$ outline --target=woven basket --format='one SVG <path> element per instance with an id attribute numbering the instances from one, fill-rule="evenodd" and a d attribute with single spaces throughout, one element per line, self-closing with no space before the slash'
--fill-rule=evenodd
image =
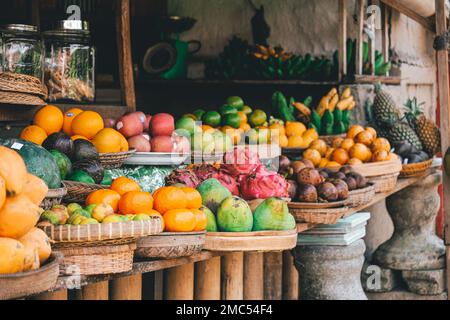
<path id="1" fill-rule="evenodd" d="M 47 87 L 43 85 L 39 79 L 35 77 L 27 75 L 15 73 L 7 72 L 2 72 L 0 75 L 0 90 L 6 92 L 21 93 L 34 95 L 44 100 L 47 99 L 48 93 Z"/>
<path id="2" fill-rule="evenodd" d="M 88 195 L 93 192 L 102 189 L 108 189 L 109 186 L 100 185 L 96 184 L 91 184 L 83 183 L 72 181 L 63 181 L 63 182 L 67 189 L 67 193 L 64 197 L 64 201 L 67 203 L 84 203 Z"/>
<path id="3" fill-rule="evenodd" d="M 104 153 L 100 154 L 100 162 L 104 168 L 105 169 L 115 169 L 120 168 L 129 157 L 136 152 L 135 148 L 130 150 L 126 152 L 110 153 Z"/>
<path id="4" fill-rule="evenodd" d="M 67 193 L 67 189 L 64 185 L 64 187 L 56 189 L 50 189 L 47 194 L 46 198 L 43 201 L 40 206 L 42 208 L 45 210 L 49 210 L 50 209 L 55 205 L 61 204 L 63 198 L 66 194 Z"/>
<path id="5" fill-rule="evenodd" d="M 61 253 L 53 252 L 48 261 L 39 269 L 30 271 L 13 274 L 4 274 L 0 275 L 0 300 L 15 299 L 37 294 L 48 290 L 55 286 L 59 273 L 59 264 L 62 260 Z"/>
<path id="6" fill-rule="evenodd" d="M 12 92 L 0 90 L 0 103 L 3 104 L 13 104 L 22 105 L 41 106 L 46 105 L 45 101 L 40 98 L 37 96 L 31 94 Z"/>
<path id="7" fill-rule="evenodd" d="M 375 191 L 376 193 L 389 192 L 395 189 L 399 175 L 399 173 L 394 174 L 382 175 L 380 176 L 368 177 L 369 181 L 373 183 L 374 183 Z"/>
<path id="8" fill-rule="evenodd" d="M 349 197 L 346 202 L 347 207 L 356 207 L 364 205 L 371 202 L 374 198 L 376 193 L 375 191 L 375 187 L 373 183 L 371 183 L 368 187 L 356 190 L 349 192 Z"/>
<path id="9" fill-rule="evenodd" d="M 433 162 L 433 158 L 424 162 L 412 164 L 407 164 L 402 166 L 402 170 L 400 173 L 400 177 L 403 178 L 408 178 L 420 176 L 424 175 L 431 167 Z"/>
<path id="10" fill-rule="evenodd" d="M 334 139 L 339 138 L 346 138 L 346 134 L 342 134 L 338 135 L 335 135 L 319 136 L 319 139 L 324 140 L 327 145 L 331 146 L 334 140 Z"/>
<path id="11" fill-rule="evenodd" d="M 198 253 L 202 250 L 205 242 L 205 232 L 191 232 L 187 233 L 164 233 L 157 235 L 140 238 L 137 242 L 137 248 L 135 252 L 135 255 L 140 258 L 151 258 L 170 259 L 188 256 Z"/>
<path id="12" fill-rule="evenodd" d="M 55 251 L 64 255 L 64 259 L 60 266 L 60 275 L 90 275 L 109 274 L 127 272 L 131 270 L 133 266 L 133 254 L 137 244 L 132 240 L 128 243 L 116 245 L 100 244 L 93 246 L 72 246 L 55 248 Z"/>
<path id="13" fill-rule="evenodd" d="M 297 222 L 303 222 L 317 224 L 327 224 L 329 225 L 336 224 L 338 220 L 342 218 L 350 208 L 346 207 L 337 208 L 319 209 L 297 209 L 289 207 L 289 211 L 295 218 Z"/>

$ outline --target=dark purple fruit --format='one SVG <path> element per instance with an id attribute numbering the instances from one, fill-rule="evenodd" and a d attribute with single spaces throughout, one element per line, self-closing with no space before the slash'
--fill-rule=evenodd
<path id="1" fill-rule="evenodd" d="M 301 170 L 297 175 L 297 182 L 300 184 L 305 184 L 305 185 L 309 184 L 314 186 L 318 185 L 324 181 L 324 178 L 320 175 L 318 170 L 308 168 Z"/>
<path id="2" fill-rule="evenodd" d="M 346 178 L 346 174 L 345 174 L 342 172 L 337 172 L 333 174 L 333 178 L 336 179 L 338 179 L 342 180 Z"/>
<path id="3" fill-rule="evenodd" d="M 352 172 L 348 175 L 356 180 L 357 189 L 361 189 L 367 187 L 368 182 L 366 178 L 360 174 L 358 173 Z"/>
<path id="4" fill-rule="evenodd" d="M 346 200 L 349 196 L 349 188 L 346 182 L 342 180 L 337 179 L 332 181 L 333 184 L 336 188 L 338 192 L 338 200 Z"/>
<path id="5" fill-rule="evenodd" d="M 318 193 L 316 187 L 310 184 L 300 184 L 299 186 L 298 184 L 297 197 L 298 201 L 302 202 L 313 203 L 318 201 Z"/>
<path id="6" fill-rule="evenodd" d="M 315 168 L 314 164 L 311 160 L 307 159 L 303 159 L 302 161 L 308 169 L 309 168 L 313 169 Z"/>
<path id="7" fill-rule="evenodd" d="M 319 171 L 319 173 L 324 179 L 328 179 L 329 177 L 329 173 L 326 171 L 322 169 L 322 170 Z"/>
<path id="8" fill-rule="evenodd" d="M 351 167 L 349 166 L 344 166 L 342 167 L 341 167 L 339 171 L 341 172 L 345 175 L 349 174 L 351 171 Z"/>
<path id="9" fill-rule="evenodd" d="M 305 164 L 301 161 L 296 161 L 292 163 L 292 167 L 294 175 L 295 174 L 297 174 L 304 169 L 307 168 Z"/>
<path id="10" fill-rule="evenodd" d="M 293 180 L 287 180 L 288 184 L 288 190 L 289 198 L 293 199 L 295 198 L 297 194 L 298 186 L 297 182 Z"/>
<path id="11" fill-rule="evenodd" d="M 322 199 L 329 202 L 336 201 L 338 200 L 338 191 L 336 187 L 330 182 L 324 182 L 317 187 L 318 196 Z"/>
<path id="12" fill-rule="evenodd" d="M 350 192 L 351 191 L 358 189 L 358 187 L 356 179 L 353 177 L 350 176 L 348 177 L 344 180 L 346 183 Z"/>
<path id="13" fill-rule="evenodd" d="M 287 157 L 283 155 L 282 154 L 279 158 L 279 168 L 281 169 L 285 169 L 290 167 L 291 166 L 291 162 L 288 157 Z"/>

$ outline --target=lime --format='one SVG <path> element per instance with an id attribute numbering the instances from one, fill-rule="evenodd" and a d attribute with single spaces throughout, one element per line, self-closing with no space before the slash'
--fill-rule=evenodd
<path id="1" fill-rule="evenodd" d="M 262 126 L 267 120 L 267 116 L 265 112 L 261 110 L 257 109 L 250 114 L 249 118 L 249 122 L 252 127 Z"/>
<path id="2" fill-rule="evenodd" d="M 206 112 L 202 117 L 203 124 L 208 125 L 215 128 L 216 127 L 218 127 L 221 123 L 221 116 L 218 112 L 214 111 L 208 111 L 210 112 Z"/>
<path id="3" fill-rule="evenodd" d="M 229 114 L 236 114 L 238 110 L 237 109 L 237 108 L 232 106 L 226 105 L 222 105 L 224 106 L 220 107 L 219 111 L 222 116 L 223 117 Z"/>
<path id="4" fill-rule="evenodd" d="M 229 114 L 224 117 L 223 124 L 225 126 L 229 126 L 234 128 L 237 129 L 240 127 L 241 123 L 241 117 L 236 113 L 231 113 L 233 114 Z"/>
<path id="5" fill-rule="evenodd" d="M 194 121 L 198 119 L 197 118 L 194 114 L 186 114 L 181 117 L 185 117 L 193 119 Z"/>
<path id="6" fill-rule="evenodd" d="M 253 110 L 248 106 L 246 105 L 242 107 L 239 111 L 241 111 L 245 113 L 247 115 L 251 114 Z"/>
<path id="7" fill-rule="evenodd" d="M 195 120 L 189 117 L 183 116 L 176 122 L 176 130 L 180 130 L 180 132 L 182 132 L 181 130 L 185 130 L 188 132 L 189 136 L 195 133 L 196 132 L 196 128 L 197 126 Z"/>
<path id="8" fill-rule="evenodd" d="M 203 135 L 202 140 L 203 138 L 202 145 L 202 150 L 204 154 L 212 154 L 215 148 L 215 143 L 213 134 L 208 132 L 204 132 Z"/>
<path id="9" fill-rule="evenodd" d="M 226 101 L 226 104 L 240 110 L 244 105 L 244 102 L 242 98 L 237 96 L 231 96 L 233 97 L 228 97 Z"/>
<path id="10" fill-rule="evenodd" d="M 202 109 L 198 109 L 193 112 L 193 113 L 196 117 L 197 120 L 201 120 L 203 116 L 206 112 L 206 111 Z"/>

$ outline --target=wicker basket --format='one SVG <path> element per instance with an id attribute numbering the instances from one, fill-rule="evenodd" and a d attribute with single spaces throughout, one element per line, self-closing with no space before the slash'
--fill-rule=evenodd
<path id="1" fill-rule="evenodd" d="M 47 99 L 48 90 L 46 86 L 42 85 L 41 81 L 37 78 L 32 76 L 16 73 L 6 72 L 2 72 L 0 75 L 0 90 L 6 92 L 29 94 L 37 96 L 43 100 Z"/>
<path id="2" fill-rule="evenodd" d="M 49 190 L 46 197 L 41 204 L 40 207 L 44 209 L 44 210 L 48 210 L 52 208 L 55 205 L 61 204 L 63 198 L 67 193 L 67 189 L 63 183 L 64 187 L 56 189 L 53 189 Z"/>
<path id="3" fill-rule="evenodd" d="M 0 300 L 15 299 L 37 294 L 48 290 L 55 286 L 59 273 L 59 264 L 62 259 L 62 255 L 54 251 L 49 259 L 40 269 L 31 271 L 13 274 L 6 274 L 0 275 Z"/>
<path id="4" fill-rule="evenodd" d="M 341 134 L 339 135 L 335 135 L 319 136 L 319 139 L 324 140 L 327 145 L 331 146 L 333 142 L 336 138 L 346 138 L 346 134 Z"/>
<path id="5" fill-rule="evenodd" d="M 140 258 L 151 258 L 170 259 L 188 256 L 198 253 L 202 250 L 205 242 L 205 232 L 191 232 L 187 233 L 164 233 L 157 235 L 140 238 L 137 242 L 137 248 L 135 252 L 135 255 Z"/>
<path id="6" fill-rule="evenodd" d="M 83 183 L 72 181 L 65 181 L 63 182 L 67 189 L 67 193 L 63 198 L 66 203 L 84 203 L 88 195 L 93 192 L 102 189 L 108 189 L 109 186 L 100 185 L 96 184 L 91 184 Z"/>
<path id="7" fill-rule="evenodd" d="M 373 183 L 374 183 L 375 191 L 376 193 L 389 192 L 395 189 L 399 175 L 399 173 L 394 173 L 396 174 L 391 174 L 378 176 L 368 177 L 369 181 Z"/>
<path id="8" fill-rule="evenodd" d="M 133 255 L 136 245 L 134 240 L 130 240 L 128 243 L 116 244 L 106 244 L 97 243 L 92 246 L 79 246 L 75 245 L 69 246 L 55 247 L 55 251 L 64 255 L 64 259 L 60 266 L 60 275 L 90 275 L 109 274 L 127 272 L 131 270 L 133 266 Z"/>
<path id="9" fill-rule="evenodd" d="M 315 209 L 300 209 L 292 208 L 289 205 L 289 210 L 291 214 L 295 217 L 296 221 L 301 223 L 303 222 L 317 224 L 327 224 L 329 225 L 336 224 L 338 220 L 342 218 L 346 214 L 349 209 L 348 207 L 335 208 Z"/>
<path id="10" fill-rule="evenodd" d="M 424 162 L 412 164 L 407 164 L 402 166 L 402 170 L 400 173 L 400 177 L 403 178 L 408 178 L 420 176 L 424 175 L 431 167 L 433 162 L 433 158 Z"/>
<path id="11" fill-rule="evenodd" d="M 40 98 L 37 96 L 31 94 L 12 92 L 0 90 L 0 103 L 3 104 L 27 105 L 34 106 L 41 106 L 46 105 L 45 101 Z"/>
<path id="12" fill-rule="evenodd" d="M 100 162 L 104 168 L 105 169 L 115 169 L 120 168 L 129 157 L 136 152 L 135 148 L 130 150 L 126 152 L 110 153 L 101 153 L 99 159 L 100 157 Z"/>
<path id="13" fill-rule="evenodd" d="M 368 187 L 356 190 L 349 192 L 349 197 L 346 202 L 347 207 L 356 207 L 364 205 L 371 202 L 374 198 L 376 193 L 375 190 L 375 186 L 372 182 Z"/>

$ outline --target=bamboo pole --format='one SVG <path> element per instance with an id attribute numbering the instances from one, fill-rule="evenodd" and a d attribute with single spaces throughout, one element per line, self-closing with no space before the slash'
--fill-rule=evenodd
<path id="1" fill-rule="evenodd" d="M 243 258 L 243 252 L 233 252 L 225 254 L 222 258 L 221 265 L 222 284 L 221 287 L 221 294 L 222 300 L 243 300 Z"/>
<path id="2" fill-rule="evenodd" d="M 282 252 L 271 252 L 264 254 L 264 280 L 265 278 L 264 287 L 264 300 L 282 300 L 282 266 L 283 256 Z"/>
<path id="3" fill-rule="evenodd" d="M 364 31 L 365 9 L 365 0 L 358 0 L 358 32 L 356 40 L 356 74 L 361 75 L 363 74 L 363 53 L 364 35 Z"/>
<path id="4" fill-rule="evenodd" d="M 244 254 L 244 283 L 243 300 L 264 300 L 264 253 L 256 252 L 248 252 Z"/>
<path id="5" fill-rule="evenodd" d="M 194 293 L 195 300 L 220 300 L 220 257 L 215 257 L 208 260 L 203 261 L 195 263 L 195 295 Z"/>
<path id="6" fill-rule="evenodd" d="M 84 286 L 80 289 L 76 291 L 76 300 L 107 300 L 109 299 L 109 295 L 108 290 L 109 285 L 108 281 L 104 281 L 96 283 L 95 283 Z"/>
<path id="7" fill-rule="evenodd" d="M 283 300 L 299 300 L 299 275 L 297 270 L 294 264 L 294 258 L 292 255 L 291 251 L 284 251 L 283 254 L 283 268 L 282 277 L 283 281 L 282 290 Z"/>
<path id="8" fill-rule="evenodd" d="M 181 266 L 168 269 L 165 272 L 166 279 L 165 280 L 165 299 L 170 300 L 193 300 L 194 296 L 194 263 L 190 263 Z"/>
<path id="9" fill-rule="evenodd" d="M 142 274 L 135 274 L 137 275 L 126 276 L 115 279 L 110 282 L 110 296 L 111 300 L 142 300 Z"/>
<path id="10" fill-rule="evenodd" d="M 346 44 L 347 38 L 347 0 L 339 0 L 339 5 L 338 9 L 339 13 L 338 18 L 339 16 L 339 33 L 338 37 L 339 41 L 339 81 L 342 81 L 347 74 L 347 48 Z"/>

